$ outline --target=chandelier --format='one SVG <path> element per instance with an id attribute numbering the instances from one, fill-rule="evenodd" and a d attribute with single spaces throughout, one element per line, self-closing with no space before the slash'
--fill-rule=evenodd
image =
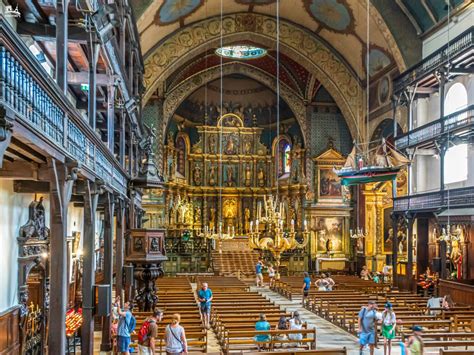
<path id="1" fill-rule="evenodd" d="M 453 241 L 459 241 L 461 238 L 461 232 L 459 229 L 455 229 L 454 232 L 451 232 L 452 229 L 450 224 L 449 223 L 446 227 L 441 229 L 441 233 L 438 238 L 438 241 L 450 242 Z M 435 228 L 435 232 L 436 234 L 436 230 Z"/>
<path id="2" fill-rule="evenodd" d="M 225 240 L 232 240 L 235 236 L 235 228 L 233 225 L 232 228 L 229 225 L 225 234 L 223 231 L 223 225 L 220 221 L 216 232 L 215 226 L 212 229 L 207 226 L 205 226 L 204 230 L 197 234 L 200 237 L 204 237 L 208 239 L 215 240 L 217 243 L 218 252 L 222 255 L 222 242 Z"/>
<path id="3" fill-rule="evenodd" d="M 289 232 L 284 230 L 284 207 L 283 203 L 278 204 L 277 198 L 264 196 L 265 217 L 261 215 L 261 203 L 259 202 L 257 210 L 257 220 L 250 222 L 249 247 L 253 249 L 267 250 L 275 257 L 276 279 L 279 279 L 279 268 L 281 260 L 281 254 L 287 251 L 297 249 L 304 249 L 308 242 L 310 233 L 307 229 L 307 220 L 304 221 L 304 229 L 301 233 L 302 239 L 302 243 L 297 240 L 297 233 L 295 230 L 295 220 L 291 220 Z M 263 235 L 260 230 L 260 220 L 265 226 Z"/>
<path id="4" fill-rule="evenodd" d="M 350 229 L 350 237 L 354 239 L 358 239 L 365 238 L 366 236 L 366 235 L 363 230 L 363 229 L 358 227 L 354 230 Z"/>

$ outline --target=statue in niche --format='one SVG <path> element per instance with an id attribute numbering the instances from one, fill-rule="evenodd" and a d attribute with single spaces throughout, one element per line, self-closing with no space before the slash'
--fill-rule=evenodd
<path id="1" fill-rule="evenodd" d="M 150 249 L 151 252 L 159 252 L 159 245 L 158 238 L 151 238 Z"/>
<path id="2" fill-rule="evenodd" d="M 244 213 L 244 228 L 246 233 L 250 231 L 250 210 L 249 208 L 245 208 Z"/>
<path id="3" fill-rule="evenodd" d="M 168 148 L 174 148 L 174 144 L 173 133 L 171 132 L 168 133 L 167 142 Z"/>
<path id="4" fill-rule="evenodd" d="M 215 228 L 216 214 L 216 209 L 214 208 L 210 208 L 209 228 L 212 230 Z"/>
<path id="5" fill-rule="evenodd" d="M 399 243 L 398 246 L 398 251 L 399 255 L 401 255 L 403 254 L 404 244 L 406 241 L 406 235 L 403 231 L 399 231 L 398 234 Z"/>
<path id="6" fill-rule="evenodd" d="M 231 187 L 234 186 L 235 182 L 233 174 L 234 174 L 234 170 L 232 166 L 230 165 L 226 167 L 226 180 L 227 186 Z"/>
<path id="7" fill-rule="evenodd" d="M 251 186 L 252 179 L 252 175 L 251 171 L 250 164 L 248 164 L 246 165 L 245 174 L 245 180 L 244 182 L 247 187 Z"/>
<path id="8" fill-rule="evenodd" d="M 299 170 L 299 160 L 296 156 L 296 154 L 293 154 L 293 156 L 291 160 L 291 178 L 292 182 L 298 182 L 300 177 Z"/>
<path id="9" fill-rule="evenodd" d="M 217 143 L 217 139 L 215 134 L 210 134 L 209 137 L 209 143 L 208 148 L 209 154 L 215 154 L 216 152 Z"/>
<path id="10" fill-rule="evenodd" d="M 186 209 L 184 215 L 184 223 L 187 225 L 192 225 L 193 223 L 193 213 L 192 206 L 189 205 L 191 204 L 186 204 Z"/>
<path id="11" fill-rule="evenodd" d="M 143 239 L 141 238 L 135 238 L 134 241 L 134 251 L 138 251 L 137 252 L 143 251 Z"/>
<path id="12" fill-rule="evenodd" d="M 235 148 L 235 144 L 234 139 L 232 135 L 228 135 L 230 136 L 227 136 L 226 144 L 224 152 L 226 153 L 224 154 L 231 155 L 236 154 Z"/>
<path id="13" fill-rule="evenodd" d="M 215 180 L 215 168 L 213 165 L 210 167 L 209 178 L 209 184 L 210 186 L 214 186 L 216 181 Z"/>
<path id="14" fill-rule="evenodd" d="M 194 168 L 193 173 L 193 180 L 196 186 L 200 186 L 201 184 L 201 177 L 202 179 L 201 171 L 200 167 L 196 165 Z"/>
<path id="15" fill-rule="evenodd" d="M 194 215 L 194 223 L 196 224 L 200 224 L 201 222 L 201 209 L 199 206 L 195 208 Z"/>
<path id="16" fill-rule="evenodd" d="M 452 242 L 451 249 L 452 247 L 451 253 L 449 257 L 453 266 L 456 271 L 455 278 L 457 279 L 461 279 L 462 275 L 462 254 L 459 246 L 459 242 L 457 239 L 453 239 Z"/>
<path id="17" fill-rule="evenodd" d="M 32 201 L 29 206 L 29 219 L 26 224 L 21 227 L 19 232 L 21 241 L 25 242 L 30 239 L 45 240 L 49 239 L 49 228 L 46 227 L 45 222 L 45 209 L 43 205 L 43 197 L 40 197 L 39 201 Z"/>
<path id="18" fill-rule="evenodd" d="M 257 177 L 258 183 L 260 187 L 264 187 L 265 185 L 265 174 L 262 166 L 261 165 L 257 174 Z"/>
<path id="19" fill-rule="evenodd" d="M 251 154 L 251 138 L 249 137 L 245 138 L 245 139 L 243 143 L 243 153 L 246 154 Z"/>

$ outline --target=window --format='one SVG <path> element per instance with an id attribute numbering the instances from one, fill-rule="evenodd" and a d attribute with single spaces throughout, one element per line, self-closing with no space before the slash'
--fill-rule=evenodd
<path id="1" fill-rule="evenodd" d="M 262 48 L 258 47 L 243 45 L 234 45 L 230 46 L 226 46 L 216 49 L 216 54 L 220 56 L 225 58 L 240 59 L 254 59 L 262 57 L 267 54 L 267 50 Z"/>
<path id="2" fill-rule="evenodd" d="M 467 180 L 468 168 L 468 148 L 467 144 L 461 144 L 450 147 L 445 154 L 444 173 L 444 180 L 445 184 L 455 183 Z"/>
<path id="3" fill-rule="evenodd" d="M 289 143 L 288 145 L 287 143 L 284 149 L 283 160 L 284 173 L 290 173 L 290 149 L 291 151 Z"/>
<path id="4" fill-rule="evenodd" d="M 454 83 L 449 89 L 446 95 L 445 100 L 445 115 L 449 115 L 456 112 L 461 110 L 467 107 L 468 103 L 468 97 L 467 92 L 465 86 L 461 83 Z"/>

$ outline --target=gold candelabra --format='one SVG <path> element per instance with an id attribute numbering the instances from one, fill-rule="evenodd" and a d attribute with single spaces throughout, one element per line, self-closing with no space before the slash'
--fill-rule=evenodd
<path id="1" fill-rule="evenodd" d="M 223 230 L 222 222 L 219 222 L 219 223 L 217 231 L 216 232 L 215 228 L 209 228 L 209 226 L 205 226 L 204 230 L 197 234 L 200 237 L 204 237 L 208 239 L 215 240 L 217 243 L 218 250 L 221 255 L 222 253 L 222 242 L 225 240 L 230 240 L 234 238 L 235 236 L 235 228 L 234 226 L 230 227 L 230 225 L 227 229 L 227 233 L 224 233 Z"/>
<path id="2" fill-rule="evenodd" d="M 281 202 L 278 209 L 278 203 L 276 198 L 268 197 L 264 197 L 265 216 L 262 217 L 260 201 L 257 208 L 257 220 L 250 222 L 249 247 L 253 249 L 267 250 L 271 252 L 275 259 L 276 273 L 276 278 L 279 279 L 279 268 L 281 260 L 281 254 L 287 251 L 295 249 L 304 249 L 308 242 L 310 233 L 307 229 L 307 220 L 304 221 L 304 229 L 301 234 L 304 241 L 300 242 L 296 239 L 297 233 L 295 230 L 295 220 L 291 220 L 289 231 L 284 231 L 284 206 Z M 263 236 L 260 230 L 260 221 L 266 226 Z"/>

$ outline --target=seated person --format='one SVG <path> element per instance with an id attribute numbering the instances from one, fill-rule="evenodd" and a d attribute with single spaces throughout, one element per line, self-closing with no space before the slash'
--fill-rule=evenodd
<path id="1" fill-rule="evenodd" d="M 366 265 L 364 265 L 360 273 L 360 275 L 361 279 L 365 280 L 369 280 L 369 276 L 370 274 L 368 269 Z"/>
<path id="2" fill-rule="evenodd" d="M 445 308 L 443 309 L 448 310 L 454 307 L 454 303 L 450 295 L 445 295 L 442 299 L 441 304 L 442 308 Z"/>
<path id="3" fill-rule="evenodd" d="M 427 308 L 428 314 L 432 315 L 436 315 L 441 313 L 441 310 L 438 309 L 441 308 L 443 298 L 439 297 L 434 297 L 433 295 L 428 299 L 427 304 Z M 436 310 L 432 310 L 433 307 Z"/>
<path id="4" fill-rule="evenodd" d="M 379 274 L 377 273 L 373 273 L 372 279 L 375 283 L 379 283 L 380 281 Z"/>
<path id="5" fill-rule="evenodd" d="M 303 325 L 303 323 L 301 319 L 298 311 L 295 311 L 293 315 L 293 319 L 292 317 L 289 322 L 290 328 L 290 330 L 301 330 Z M 302 334 L 300 333 L 296 333 L 292 334 L 288 334 L 288 339 L 298 341 L 302 340 Z"/>
<path id="6" fill-rule="evenodd" d="M 281 316 L 278 323 L 275 328 L 275 330 L 288 330 L 289 328 L 288 322 L 285 316 Z M 280 334 L 275 337 L 276 340 L 280 340 L 283 341 L 287 339 L 287 338 L 286 334 Z"/>
<path id="7" fill-rule="evenodd" d="M 271 329 L 271 325 L 269 323 L 266 319 L 266 315 L 264 314 L 260 314 L 260 318 L 258 322 L 257 320 L 255 327 L 255 330 L 260 331 L 267 331 Z M 270 342 L 270 335 L 268 334 L 259 334 L 254 337 L 256 342 L 262 343 L 266 342 Z M 260 348 L 260 343 L 258 346 L 259 350 Z"/>

